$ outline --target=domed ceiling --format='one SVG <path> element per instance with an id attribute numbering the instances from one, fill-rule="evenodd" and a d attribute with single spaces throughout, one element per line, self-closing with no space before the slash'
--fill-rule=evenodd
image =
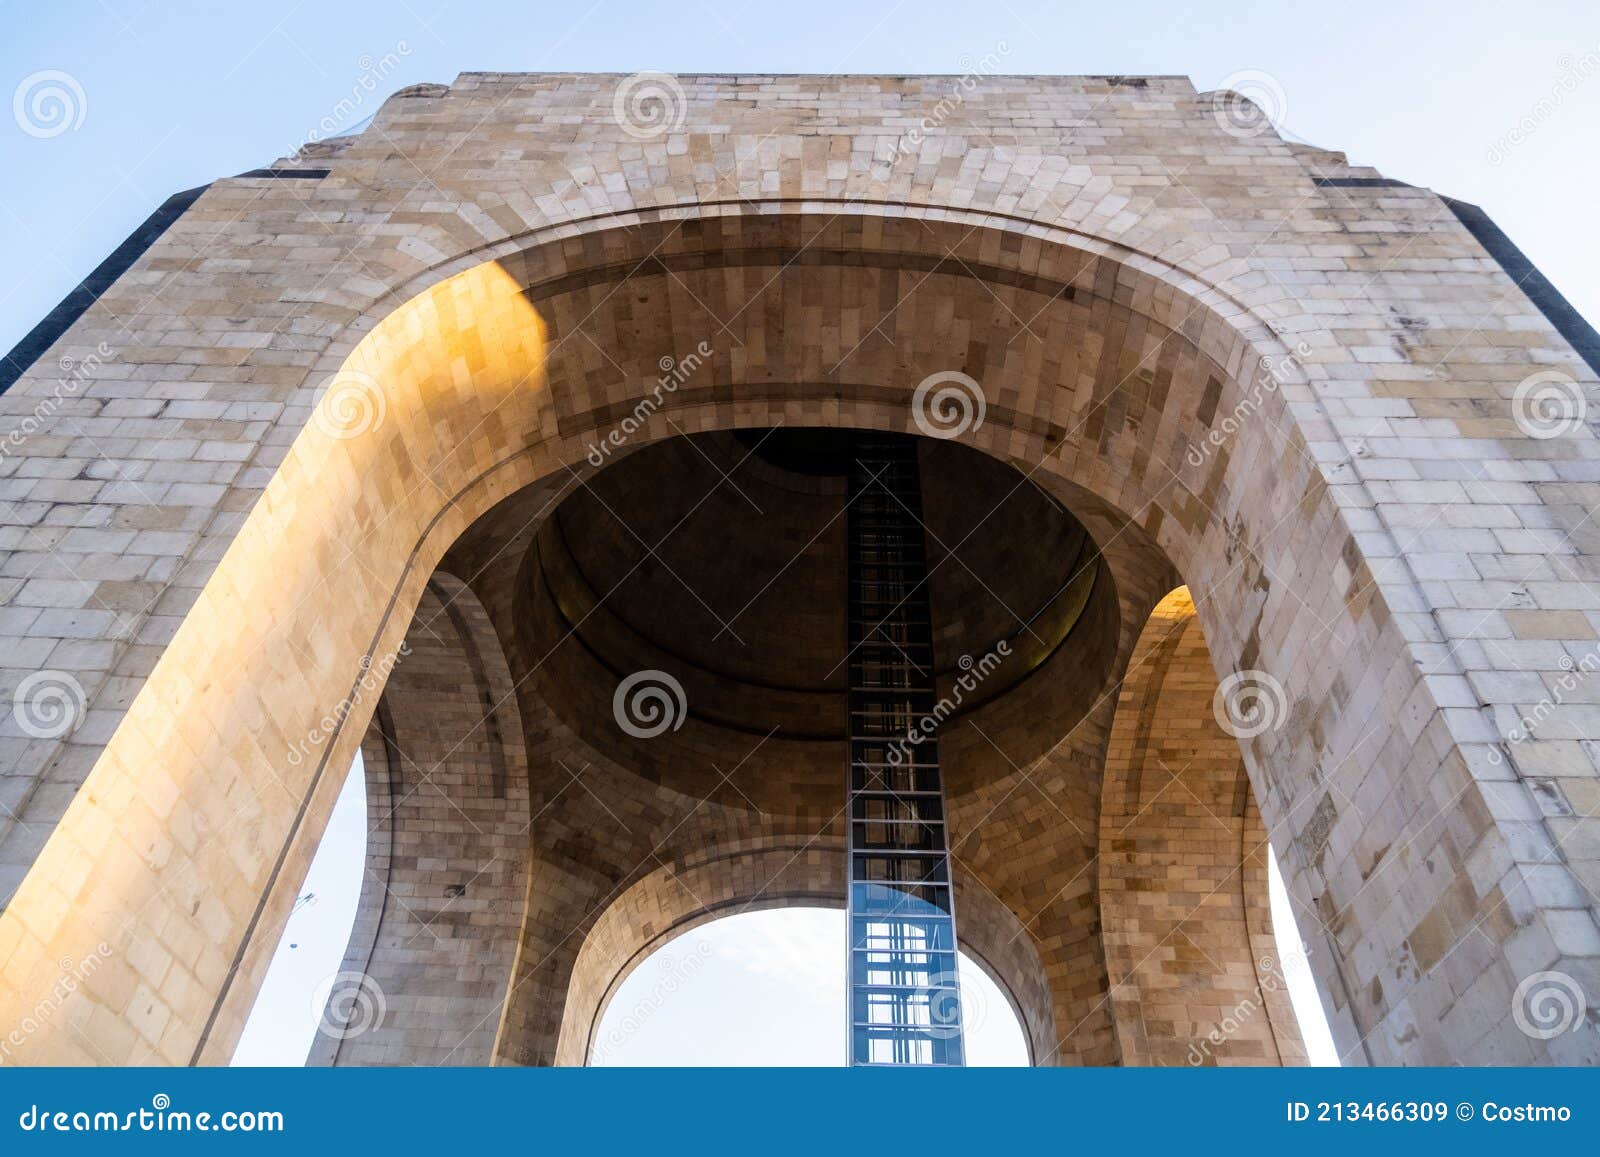
<path id="1" fill-rule="evenodd" d="M 758 767 L 770 790 L 751 793 L 759 808 L 836 807 L 842 788 L 846 630 L 846 503 L 851 431 L 780 428 L 678 437 L 648 446 L 602 470 L 573 491 L 543 522 L 520 570 L 516 623 L 530 654 L 543 657 L 531 682 L 552 709 L 600 752 L 646 777 L 696 794 L 707 790 L 734 764 Z M 1008 464 L 953 443 L 922 439 L 919 448 L 936 661 L 943 693 L 984 655 L 999 660 L 944 726 L 946 735 L 970 718 L 1008 761 L 1023 766 L 1079 719 L 1103 684 L 1115 641 L 1115 597 L 1092 541 L 1070 513 Z M 622 681 L 638 671 L 663 671 L 682 688 L 682 724 L 646 739 L 627 733 L 614 716 L 613 693 Z M 950 770 L 951 791 L 983 771 L 969 759 Z"/>

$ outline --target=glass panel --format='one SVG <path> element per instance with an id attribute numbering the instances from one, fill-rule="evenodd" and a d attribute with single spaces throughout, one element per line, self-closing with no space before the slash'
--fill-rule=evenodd
<path id="1" fill-rule="evenodd" d="M 853 1030 L 854 1052 L 858 1063 L 894 1065 L 962 1065 L 962 1049 L 959 1035 L 944 1037 L 920 1029 L 861 1026 Z"/>
<path id="2" fill-rule="evenodd" d="M 943 826 L 913 823 L 856 822 L 854 826 L 855 846 L 859 849 L 940 852 L 944 849 Z"/>
<path id="3" fill-rule="evenodd" d="M 942 885 L 910 885 L 892 886 L 858 883 L 851 886 L 851 904 L 853 913 L 865 915 L 888 915 L 917 917 L 949 914 L 951 910 L 948 888 Z"/>
<path id="4" fill-rule="evenodd" d="M 948 868 L 943 856 L 907 855 L 903 856 L 877 855 L 868 852 L 856 854 L 853 858 L 853 879 L 862 882 L 943 883 L 948 882 Z"/>
<path id="5" fill-rule="evenodd" d="M 937 770 L 931 767 L 889 764 L 886 757 L 876 766 L 865 763 L 857 765 L 852 771 L 854 789 L 860 791 L 884 791 L 899 794 L 924 792 L 937 793 L 939 789 Z M 932 744 L 918 744 L 917 752 L 932 751 Z"/>
<path id="6" fill-rule="evenodd" d="M 957 964 L 955 954 L 936 952 L 893 952 L 857 951 L 852 953 L 852 984 L 858 985 L 915 989 L 953 989 L 957 983 Z"/>
<path id="7" fill-rule="evenodd" d="M 854 990 L 853 1011 L 854 1024 L 926 1028 L 936 1033 L 959 1033 L 961 1026 L 959 993 L 956 987 L 923 988 L 912 991 L 859 987 Z"/>
<path id="8" fill-rule="evenodd" d="M 857 917 L 852 923 L 851 942 L 853 948 L 893 951 L 902 950 L 953 951 L 955 947 L 953 923 L 947 917 L 898 917 L 891 919 Z"/>
<path id="9" fill-rule="evenodd" d="M 937 822 L 942 821 L 942 811 L 938 798 L 908 798 L 893 794 L 863 794 L 857 796 L 853 803 L 853 817 L 857 820 L 876 820 L 896 822 L 926 821 Z"/>

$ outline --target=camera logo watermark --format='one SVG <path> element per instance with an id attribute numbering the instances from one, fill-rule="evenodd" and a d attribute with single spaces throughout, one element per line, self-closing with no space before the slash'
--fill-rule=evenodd
<path id="1" fill-rule="evenodd" d="M 1513 417 L 1520 430 L 1528 437 L 1538 440 L 1555 439 L 1574 432 L 1582 427 L 1586 414 L 1586 400 L 1580 384 L 1570 375 L 1560 370 L 1545 370 L 1530 375 L 1522 380 L 1515 389 L 1512 402 Z"/>
<path id="2" fill-rule="evenodd" d="M 374 377 L 361 371 L 344 368 L 334 374 L 322 391 L 312 415 L 313 422 L 322 433 L 337 440 L 350 440 L 378 430 L 386 419 L 387 403 L 383 389 Z"/>
<path id="3" fill-rule="evenodd" d="M 311 1011 L 318 1016 L 317 1032 L 334 1040 L 351 1040 L 381 1027 L 387 1014 L 386 996 L 378 983 L 364 972 L 342 971 L 326 978 L 314 991 Z"/>
<path id="4" fill-rule="evenodd" d="M 50 139 L 81 127 L 86 117 L 88 101 L 84 89 L 75 77 L 63 70 L 49 69 L 31 73 L 20 81 L 13 94 L 13 114 L 15 122 L 24 133 L 37 139 Z"/>
<path id="5" fill-rule="evenodd" d="M 918 987 L 910 1001 L 915 1017 L 924 1004 L 927 1009 L 927 1021 L 917 1026 L 927 1031 L 927 1035 L 936 1039 L 952 1039 L 961 1035 L 963 1031 L 973 1031 L 980 1027 L 986 1018 L 986 1009 L 979 1007 L 980 1001 L 967 998 L 961 986 L 958 971 L 942 971 L 930 976 L 927 985 Z"/>
<path id="6" fill-rule="evenodd" d="M 1525 1036 L 1540 1040 L 1549 1040 L 1569 1032 L 1575 1032 L 1584 1024 L 1587 1005 L 1585 994 L 1573 976 L 1557 971 L 1542 971 L 1524 978 L 1514 991 L 1512 999 L 1512 1016 L 1517 1027 Z"/>
<path id="7" fill-rule="evenodd" d="M 1262 70 L 1248 69 L 1234 72 L 1223 79 L 1213 95 L 1212 110 L 1214 120 L 1225 133 L 1237 139 L 1250 139 L 1271 131 L 1283 120 L 1287 107 L 1286 93 L 1276 77 Z"/>
<path id="8" fill-rule="evenodd" d="M 1510 1016 L 1525 1037 L 1531 1037 L 1535 1040 L 1553 1040 L 1566 1032 L 1578 1032 L 1590 1007 L 1578 982 L 1564 973 L 1534 973 L 1524 979 L 1510 995 Z"/>
<path id="9" fill-rule="evenodd" d="M 687 116 L 687 95 L 678 78 L 670 73 L 645 71 L 633 74 L 623 79 L 614 90 L 612 103 L 614 119 L 626 134 L 636 139 L 647 140 L 681 130 Z"/>
<path id="10" fill-rule="evenodd" d="M 80 725 L 87 711 L 87 696 L 80 682 L 69 673 L 57 670 L 42 670 L 28 675 L 19 681 L 13 696 L 13 718 L 24 734 L 36 739 L 53 740 L 67 735 Z"/>
<path id="11" fill-rule="evenodd" d="M 623 731 L 634 738 L 647 739 L 658 737 L 669 730 L 679 731 L 687 714 L 686 696 L 680 681 L 662 670 L 647 669 L 628 676 L 618 685 L 613 698 L 613 711 L 616 722 Z"/>
<path id="12" fill-rule="evenodd" d="M 924 436 L 939 439 L 950 439 L 980 428 L 986 415 L 986 398 L 980 385 L 974 378 L 960 371 L 948 370 L 934 373 L 923 379 L 914 392 L 912 402 L 913 421 Z"/>
<path id="13" fill-rule="evenodd" d="M 1253 669 L 1230 674 L 1221 681 L 1213 697 L 1213 714 L 1222 730 L 1239 739 L 1251 739 L 1282 726 L 1288 716 L 1288 699 L 1282 685 L 1268 673 Z"/>

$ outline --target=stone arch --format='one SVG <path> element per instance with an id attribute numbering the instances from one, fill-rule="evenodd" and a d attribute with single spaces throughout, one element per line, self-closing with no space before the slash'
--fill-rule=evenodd
<path id="1" fill-rule="evenodd" d="M 843 842 L 835 837 L 800 844 L 750 840 L 735 848 L 698 850 L 640 878 L 613 901 L 592 927 L 572 969 L 554 1064 L 585 1065 L 610 1000 L 627 976 L 662 945 L 700 926 L 742 912 L 797 905 L 832 908 L 844 907 Z M 1031 1057 L 1043 1056 L 1054 1048 L 1056 1040 L 1048 986 L 1039 959 L 1013 912 L 973 882 L 957 876 L 957 901 L 962 915 L 962 950 L 993 978 L 1022 1025 Z"/>
<path id="2" fill-rule="evenodd" d="M 84 990 L 81 1016 L 111 1008 L 142 1027 L 108 1032 L 113 1057 L 212 1062 L 230 1053 L 287 907 L 262 881 L 304 870 L 334 796 L 372 708 L 358 705 L 319 744 L 316 765 L 284 776 L 277 765 L 331 704 L 352 700 L 366 662 L 397 647 L 436 563 L 480 514 L 519 491 L 543 505 L 584 472 L 590 449 L 645 406 L 633 445 L 679 432 L 794 421 L 913 432 L 909 393 L 927 373 L 959 367 L 983 383 L 988 416 L 960 438 L 1035 475 L 1080 517 L 1113 562 L 1126 615 L 1146 593 L 1139 575 L 1177 568 L 1205 597 L 1197 607 L 1219 669 L 1264 668 L 1307 694 L 1291 727 L 1252 742 L 1245 753 L 1267 821 L 1285 830 L 1292 887 L 1334 914 L 1326 892 L 1345 860 L 1326 858 L 1331 826 L 1342 819 L 1347 847 L 1361 836 L 1358 822 L 1305 769 L 1352 760 L 1363 776 L 1376 762 L 1358 750 L 1370 713 L 1339 708 L 1385 684 L 1417 705 L 1440 743 L 1417 753 L 1419 777 L 1468 772 L 1284 397 L 1304 375 L 1269 329 L 1215 289 L 1139 253 L 1000 216 L 862 206 L 850 213 L 691 208 L 641 218 L 636 229 L 568 225 L 486 262 L 457 258 L 429 277 L 449 275 L 355 328 L 331 384 L 134 702 L 5 915 L 15 940 L 7 989 L 33 992 L 61 955 L 102 939 L 124 942 L 129 911 L 192 934 L 182 966 L 146 983 L 131 962 L 104 968 Z M 657 368 L 702 332 L 726 341 L 727 353 L 653 409 Z M 1343 1043 L 1356 1041 L 1391 1010 L 1384 999 L 1334 1025 Z M 1354 635 L 1340 665 L 1308 646 L 1332 621 Z M 40 1059 L 88 1059 L 68 1033 L 31 1043 Z M 94 879 L 72 902 L 71 921 L 56 917 L 58 881 Z M 1027 896 L 1025 858 L 1013 867 L 1014 908 L 1061 898 Z M 228 838 L 165 840 L 174 809 L 180 826 Z M 1377 916 L 1348 906 L 1338 913 L 1347 928 Z M 1075 996 L 1088 1024 L 1104 1000 Z M 1043 339 L 1011 350 L 1019 327 Z M 1244 407 L 1260 420 L 1226 423 Z M 1394 822 L 1425 824 L 1414 809 Z"/>
<path id="3" fill-rule="evenodd" d="M 1120 690 L 1102 790 L 1099 871 L 1102 925 L 1111 997 L 1124 1064 L 1136 1065 L 1304 1064 L 1305 1054 L 1274 943 L 1267 891 L 1267 842 L 1236 738 L 1219 724 L 1214 707 L 1218 684 L 1188 589 L 1178 588 L 1156 605 L 1136 647 Z M 1261 703 L 1269 722 L 1278 705 Z"/>
<path id="4" fill-rule="evenodd" d="M 459 580 L 442 570 L 430 578 L 362 743 L 368 784 L 369 852 L 354 927 L 341 971 L 345 984 L 366 983 L 382 994 L 383 1017 L 347 1026 L 340 1017 L 351 1010 L 333 991 L 309 1063 L 327 1065 L 478 1065 L 488 1063 L 515 956 L 527 870 L 528 768 L 510 674 L 493 627 L 477 597 Z"/>
<path id="5" fill-rule="evenodd" d="M 393 817 L 396 801 L 402 794 L 397 778 L 403 762 L 394 742 L 395 728 L 388 706 L 380 696 L 360 747 L 366 788 L 366 846 L 356 910 L 348 942 L 318 1025 L 329 1027 L 315 1036 L 305 1062 L 308 1068 L 338 1065 L 345 1045 L 344 1031 L 356 1006 L 335 1000 L 335 985 L 341 997 L 359 998 L 361 978 L 368 976 L 373 964 L 379 931 L 383 923 L 393 860 Z"/>

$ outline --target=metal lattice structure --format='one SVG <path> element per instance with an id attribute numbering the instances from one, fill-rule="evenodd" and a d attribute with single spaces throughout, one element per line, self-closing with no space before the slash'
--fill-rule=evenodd
<path id="1" fill-rule="evenodd" d="M 962 1065 L 964 1060 L 957 966 L 957 944 L 943 793 L 933 715 L 937 694 L 916 446 L 910 439 L 875 435 L 859 439 L 850 472 L 848 588 L 849 840 L 848 892 L 850 1063 L 854 1065 Z"/>

